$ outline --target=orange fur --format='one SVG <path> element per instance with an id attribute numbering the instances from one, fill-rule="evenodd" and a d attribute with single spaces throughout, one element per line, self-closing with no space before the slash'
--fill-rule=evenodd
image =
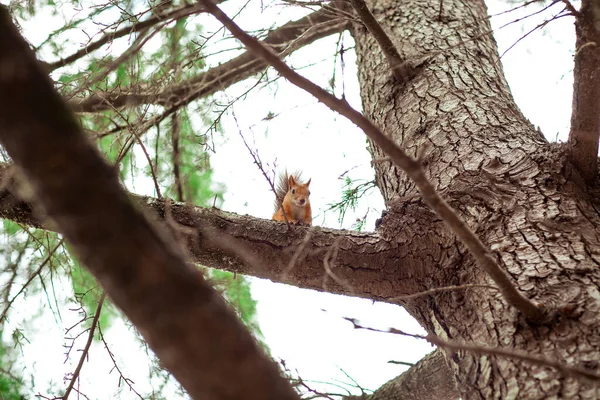
<path id="1" fill-rule="evenodd" d="M 284 222 L 287 216 L 288 222 L 295 223 L 303 223 L 307 225 L 312 225 L 312 212 L 309 198 L 310 194 L 309 187 L 311 181 L 310 179 L 305 183 L 300 182 L 300 174 L 298 173 L 288 175 L 286 171 L 284 175 L 280 176 L 276 192 L 277 192 L 276 206 L 275 213 L 271 219 Z M 283 197 L 283 201 L 279 200 Z"/>

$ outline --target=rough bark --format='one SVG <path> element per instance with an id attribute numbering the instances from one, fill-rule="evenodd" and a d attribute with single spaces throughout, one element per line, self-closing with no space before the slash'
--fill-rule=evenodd
<path id="1" fill-rule="evenodd" d="M 583 0 L 579 11 L 576 15 L 576 50 L 574 60 L 574 79 L 571 126 L 569 140 L 572 147 L 572 162 L 579 170 L 588 183 L 594 184 L 598 171 L 597 157 L 598 153 L 598 144 L 600 136 L 600 2 L 596 0 Z"/>
<path id="2" fill-rule="evenodd" d="M 600 346 L 597 340 L 600 323 L 596 316 L 600 308 L 599 235 L 600 220 L 593 199 L 578 172 L 571 167 L 565 152 L 558 146 L 549 144 L 520 113 L 513 100 L 503 75 L 495 41 L 487 34 L 490 30 L 483 1 L 445 1 L 441 18 L 438 0 L 397 2 L 383 0 L 369 2 L 371 10 L 398 48 L 400 55 L 410 61 L 432 56 L 421 73 L 406 85 L 397 85 L 375 41 L 361 25 L 352 27 L 355 39 L 364 112 L 408 152 L 421 155 L 428 176 L 488 246 L 525 295 L 542 304 L 574 311 L 549 326 L 530 326 L 497 295 L 481 296 L 474 292 L 449 293 L 407 303 L 406 308 L 429 332 L 442 338 L 518 350 L 559 359 L 570 365 L 597 368 Z M 447 246 L 432 248 L 425 246 L 411 257 L 431 260 L 418 281 L 426 287 L 489 283 L 489 278 L 478 269 L 472 259 L 445 228 L 435 232 L 420 230 L 423 222 L 415 210 L 418 203 L 406 200 L 417 196 L 414 184 L 401 172 L 383 160 L 375 164 L 378 185 L 392 208 L 381 228 L 382 237 L 409 242 L 423 239 L 423 235 L 435 235 Z M 600 394 L 597 388 L 588 382 L 564 377 L 553 369 L 504 358 L 458 352 L 448 359 L 456 375 L 459 389 L 464 399 L 521 398 L 590 398 Z M 373 159 L 382 159 L 386 156 L 371 142 Z"/>
<path id="3" fill-rule="evenodd" d="M 429 354 L 408 370 L 399 376 L 389 381 L 383 385 L 374 393 L 366 398 L 366 400 L 456 400 L 461 396 L 457 390 L 454 376 L 447 364 L 443 351 L 439 349 Z"/>
<path id="4" fill-rule="evenodd" d="M 600 304 L 598 263 L 600 259 L 598 203 L 577 170 L 570 167 L 568 154 L 556 145 L 550 145 L 526 120 L 515 105 L 504 78 L 482 0 L 445 0 L 440 19 L 439 0 L 398 2 L 385 0 L 367 3 L 406 61 L 429 59 L 422 71 L 408 83 L 397 84 L 375 41 L 360 24 L 354 27 L 364 111 L 402 147 L 414 155 L 421 153 L 428 177 L 489 247 L 523 293 L 540 303 L 565 310 L 557 323 L 547 326 L 530 326 L 495 293 L 472 290 L 445 292 L 401 302 L 430 333 L 453 340 L 520 350 L 557 359 L 569 364 L 596 370 L 600 353 L 598 312 Z M 169 205 L 150 199 L 143 200 L 160 215 L 187 228 L 180 231 L 196 261 L 211 266 L 338 293 L 348 293 L 380 300 L 442 286 L 490 283 L 451 232 L 421 202 L 413 184 L 404 175 L 384 160 L 381 150 L 372 144 L 377 180 L 390 208 L 378 235 L 346 233 L 316 228 L 306 241 L 307 229 L 299 227 L 288 233 L 286 225 L 173 203 Z M 463 398 L 594 398 L 600 394 L 596 387 L 584 381 L 564 377 L 551 368 L 494 356 L 479 356 L 460 351 L 445 357 L 457 380 Z M 207 240 L 206 227 L 227 233 L 245 246 L 233 246 L 226 240 Z M 324 273 L 323 260 L 337 247 L 337 257 L 331 261 L 339 283 Z M 26 204 L 17 204 L 17 217 L 30 219 Z M 305 241 L 306 247 L 291 269 L 288 265 Z M 232 254 L 232 247 L 245 249 Z"/>
<path id="5" fill-rule="evenodd" d="M 0 141 L 14 161 L 23 171 L 40 206 L 72 246 L 73 250 L 98 280 L 114 302 L 134 324 L 163 364 L 183 386 L 193 399 L 298 399 L 296 393 L 282 376 L 276 364 L 268 358 L 222 297 L 208 285 L 201 274 L 187 263 L 164 232 L 152 225 L 134 205 L 121 187 L 114 169 L 107 164 L 84 135 L 70 110 L 54 89 L 31 50 L 14 25 L 6 8 L 0 5 Z"/>
<path id="6" fill-rule="evenodd" d="M 237 273 L 264 278 L 300 287 L 368 298 L 389 302 L 396 296 L 414 294 L 427 289 L 420 280 L 423 271 L 434 267 L 424 264 L 430 260 L 419 260 L 412 257 L 423 247 L 443 249 L 449 242 L 439 242 L 436 234 L 419 241 L 405 242 L 392 237 L 383 238 L 373 232 L 357 232 L 314 227 L 294 226 L 290 232 L 286 224 L 193 205 L 131 194 L 131 198 L 158 220 L 170 228 L 193 261 L 201 265 Z M 52 230 L 57 228 L 51 224 L 44 223 L 44 218 L 34 213 L 31 205 L 13 194 L 18 191 L 13 184 L 7 184 L 0 192 L 0 217 L 29 226 Z M 421 204 L 412 218 L 421 220 L 424 227 L 429 220 L 428 232 L 437 232 L 443 229 L 443 223 Z M 336 256 L 330 263 L 332 273 L 343 278 L 345 284 L 340 284 L 325 271 L 324 260 L 335 248 Z M 7 182 L 11 177 L 10 165 L 0 163 L 0 182 Z M 206 230 L 220 240 L 207 240 Z M 240 251 L 232 252 L 230 245 L 233 241 Z M 458 260 L 447 260 L 452 263 Z"/>

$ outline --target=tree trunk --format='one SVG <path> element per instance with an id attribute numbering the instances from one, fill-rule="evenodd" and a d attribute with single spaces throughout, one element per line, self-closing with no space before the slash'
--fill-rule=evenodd
<path id="1" fill-rule="evenodd" d="M 599 232 L 600 220 L 592 191 L 567 161 L 566 150 L 556 144 L 550 144 L 524 117 L 515 104 L 505 79 L 483 0 L 402 1 L 369 1 L 369 7 L 406 60 L 416 63 L 426 59 L 423 70 L 407 84 L 401 85 L 394 80 L 380 48 L 364 26 L 355 23 L 352 29 L 355 40 L 364 113 L 409 154 L 421 156 L 428 178 L 488 247 L 525 296 L 545 306 L 558 309 L 562 313 L 550 326 L 531 325 L 496 292 L 477 290 L 445 292 L 401 303 L 430 333 L 449 340 L 519 351 L 560 360 L 569 365 L 596 371 L 600 354 L 598 311 L 600 307 Z M 492 283 L 449 229 L 442 227 L 421 202 L 417 201 L 418 191 L 404 173 L 386 160 L 380 148 L 371 143 L 377 182 L 390 209 L 380 228 L 382 238 L 400 243 L 420 243 L 411 247 L 413 252 L 397 262 L 397 269 L 411 268 L 418 262 L 422 270 L 411 277 L 415 291 L 452 285 Z M 446 362 L 455 372 L 459 391 L 464 399 L 488 399 L 595 398 L 600 392 L 594 384 L 563 375 L 555 369 L 508 358 L 459 351 L 446 356 Z"/>

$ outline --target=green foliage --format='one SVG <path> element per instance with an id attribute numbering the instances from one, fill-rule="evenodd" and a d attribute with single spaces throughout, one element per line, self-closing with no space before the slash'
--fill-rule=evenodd
<path id="1" fill-rule="evenodd" d="M 355 210 L 360 199 L 368 194 L 369 191 L 376 187 L 375 182 L 371 180 L 353 180 L 348 176 L 344 176 L 343 181 L 341 199 L 337 202 L 328 204 L 328 208 L 324 212 L 333 211 L 338 213 L 338 222 L 342 224 L 348 209 Z M 367 215 L 366 215 L 361 218 L 356 220 L 353 225 L 352 228 L 360 232 L 364 227 Z"/>
<path id="2" fill-rule="evenodd" d="M 6 346 L 2 338 L 3 337 L 2 330 L 0 330 L 0 400 L 21 400 L 25 398 L 21 394 L 24 390 L 23 378 L 16 373 L 13 367 L 15 364 L 16 358 L 11 348 Z"/>
<path id="3" fill-rule="evenodd" d="M 24 388 L 23 379 L 14 372 L 12 366 L 15 365 L 15 358 L 9 348 L 7 348 L 2 340 L 3 335 L 0 329 L 0 400 L 20 400 L 24 398 L 20 393 L 22 393 Z"/>
<path id="4" fill-rule="evenodd" d="M 203 100 L 197 100 L 166 117 L 151 123 L 146 122 L 163 114 L 166 108 L 158 106 L 125 107 L 77 116 L 83 129 L 95 142 L 108 161 L 115 166 L 124 185 L 135 190 L 137 186 L 147 186 L 149 177 L 158 185 L 163 196 L 178 198 L 177 183 L 181 185 L 184 201 L 203 206 L 219 205 L 223 202 L 224 186 L 214 182 L 208 147 L 211 139 L 208 133 L 218 131 L 219 125 L 214 123 Z M 146 46 L 119 65 L 111 65 L 141 32 L 117 39 L 71 65 L 55 70 L 51 75 L 64 98 L 83 98 L 94 93 L 102 94 L 138 92 L 151 88 L 157 91 L 197 75 L 206 67 L 202 51 L 202 27 L 188 17 L 166 26 L 151 39 L 155 45 Z M 67 304 L 59 304 L 49 287 L 53 278 L 59 276 L 74 293 L 65 297 L 81 306 L 81 312 L 90 317 L 95 314 L 101 289 L 92 275 L 70 254 L 69 249 L 59 245 L 61 238 L 57 234 L 23 227 L 9 221 L 3 221 L 4 242 L 0 249 L 0 264 L 9 264 L 21 253 L 23 260 L 16 263 L 14 272 L 22 283 L 45 262 L 38 277 L 34 278 L 21 296 L 44 295 L 58 322 L 60 310 Z M 12 11 L 18 19 L 29 20 L 38 13 L 62 18 L 60 6 L 70 2 L 79 6 L 81 11 L 38 44 L 36 50 L 43 60 L 50 62 L 72 54 L 81 43 L 74 46 L 70 33 L 76 30 L 89 28 L 91 19 L 96 25 L 120 28 L 151 15 L 148 4 L 157 5 L 161 0 L 119 0 L 99 3 L 96 7 L 90 7 L 79 0 L 29 0 L 15 3 Z M 208 269 L 207 274 L 261 344 L 262 334 L 256 320 L 256 303 L 252 298 L 248 279 L 226 272 Z M 0 398 L 19 398 L 20 382 L 1 373 L 6 366 L 0 347 Z M 151 381 L 158 386 L 148 398 L 166 398 L 162 390 L 173 383 L 172 377 L 162 369 L 157 362 L 151 368 Z M 115 307 L 106 299 L 99 322 L 104 332 L 119 314 Z M 25 330 L 14 329 L 13 343 L 26 343 Z M 80 332 L 91 325 L 91 320 L 81 321 Z M 174 125 L 177 129 L 177 146 L 173 139 Z M 179 170 L 179 180 L 175 176 L 175 159 Z M 101 33 L 89 38 L 92 42 L 101 37 Z M 172 6 L 179 6 L 184 1 L 174 1 Z M 7 291 L 14 295 L 17 288 Z M 108 74 L 107 66 L 114 67 Z M 0 273 L 12 271 L 1 269 Z"/>

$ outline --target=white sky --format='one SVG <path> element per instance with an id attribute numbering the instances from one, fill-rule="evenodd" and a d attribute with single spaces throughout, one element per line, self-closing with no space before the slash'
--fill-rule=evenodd
<path id="1" fill-rule="evenodd" d="M 363 387 L 373 389 L 402 372 L 406 367 L 390 364 L 389 360 L 415 362 L 432 349 L 425 343 L 392 335 L 355 330 L 342 317 L 356 317 L 366 325 L 384 328 L 392 326 L 415 334 L 423 331 L 400 307 L 359 299 L 300 289 L 253 278 L 252 292 L 258 303 L 258 316 L 261 328 L 274 356 L 285 360 L 288 367 L 307 380 L 350 382 L 343 370 Z M 274 86 L 253 92 L 244 100 L 237 102 L 233 109 L 246 140 L 257 150 L 263 162 L 271 165 L 276 160 L 279 167 L 302 168 L 306 177 L 311 177 L 311 200 L 316 225 L 340 228 L 335 215 L 323 212 L 327 204 L 339 200 L 341 191 L 340 174 L 348 170 L 353 179 L 373 179 L 364 134 L 301 91 L 281 79 Z M 543 31 L 534 33 L 510 50 L 503 58 L 505 72 L 516 100 L 526 116 L 545 133 L 549 140 L 567 140 L 570 115 L 574 32 L 571 18 L 562 18 L 552 23 Z M 211 158 L 215 180 L 228 186 L 223 209 L 265 218 L 272 215 L 272 194 L 238 135 L 238 128 L 229 114 L 223 121 L 224 136 L 215 138 L 218 151 Z M 27 329 L 38 331 L 27 336 L 32 343 L 23 347 L 25 360 L 37 372 L 35 390 L 45 394 L 50 380 L 64 388 L 63 376 L 73 370 L 72 363 L 64 365 L 64 328 L 77 321 L 77 314 L 63 309 L 61 322 L 57 323 L 47 310 L 48 304 L 45 299 L 29 298 L 14 305 L 25 312 L 14 314 L 11 321 L 16 326 L 36 312 L 44 315 Z M 106 335 L 121 367 L 143 393 L 147 372 L 144 353 L 136 348 L 124 323 L 116 322 Z M 118 381 L 114 372 L 109 376 L 111 363 L 101 345 L 95 344 L 82 372 L 82 389 L 89 397 L 102 399 L 114 396 Z M 323 86 L 327 85 L 333 70 L 333 54 L 337 37 L 325 39 L 296 53 L 288 60 L 291 65 L 304 68 L 300 72 Z M 239 23 L 245 29 L 256 29 L 275 15 L 280 23 L 299 17 L 298 9 L 276 6 L 257 17 L 261 2 L 254 2 Z M 495 32 L 501 53 L 550 14 L 543 14 Z M 366 229 L 371 230 L 384 205 L 378 192 L 373 192 L 355 212 L 347 215 L 343 227 L 349 228 L 355 219 L 370 210 Z M 345 58 L 344 84 L 346 97 L 354 107 L 360 108 L 353 52 L 347 52 Z M 25 24 L 23 33 L 34 44 L 47 36 L 52 29 L 52 19 L 45 17 L 45 24 Z M 519 12 L 492 19 L 495 28 L 524 14 Z M 510 6 L 500 1 L 488 1 L 491 15 L 505 10 Z M 236 86 L 226 93 L 231 98 L 245 90 L 254 80 Z M 201 17 L 206 33 L 218 26 L 211 17 Z M 230 0 L 222 6 L 231 16 L 241 2 Z M 136 191 L 152 194 L 152 186 L 136 181 Z M 341 71 L 337 59 L 337 95 L 341 93 Z M 279 116 L 268 122 L 262 121 L 269 111 Z M 124 390 L 118 398 L 135 398 Z M 346 34 L 346 47 L 353 45 L 350 36 Z M 85 336 L 77 342 L 80 349 L 85 341 Z M 72 41 L 86 42 L 84 35 Z M 549 11 L 558 12 L 559 5 Z M 65 6 L 64 14 L 72 12 Z"/>

